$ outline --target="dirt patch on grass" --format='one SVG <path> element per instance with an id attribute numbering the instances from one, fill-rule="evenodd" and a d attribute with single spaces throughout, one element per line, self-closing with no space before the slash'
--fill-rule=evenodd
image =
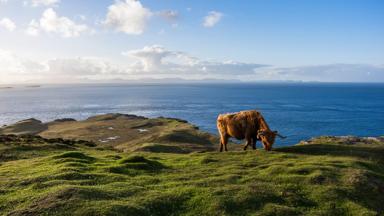
<path id="1" fill-rule="evenodd" d="M 201 136 L 200 134 L 194 133 L 188 130 L 176 130 L 167 134 L 159 136 L 156 140 L 158 142 L 177 143 L 192 143 L 204 145 L 210 145 L 211 143 L 211 139 L 210 141 L 208 137 Z"/>
<path id="2" fill-rule="evenodd" d="M 186 150 L 179 146 L 172 145 L 156 144 L 146 144 L 139 148 L 134 151 L 141 151 L 159 153 L 176 153 L 183 154 L 191 152 L 187 150 Z"/>

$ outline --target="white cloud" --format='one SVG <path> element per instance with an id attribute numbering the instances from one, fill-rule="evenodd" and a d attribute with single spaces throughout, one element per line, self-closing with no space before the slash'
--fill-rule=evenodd
<path id="1" fill-rule="evenodd" d="M 221 19 L 223 16 L 224 15 L 220 12 L 214 11 L 210 11 L 207 16 L 204 17 L 203 24 L 204 27 L 209 27 L 207 28 L 215 26 Z"/>
<path id="2" fill-rule="evenodd" d="M 0 27 L 1 27 L 11 32 L 15 30 L 16 29 L 16 25 L 11 19 L 7 18 L 2 18 L 0 21 Z"/>
<path id="3" fill-rule="evenodd" d="M 131 57 L 138 59 L 141 63 L 143 67 L 141 68 L 145 71 L 151 71 L 159 69 L 163 64 L 164 64 L 163 59 L 168 56 L 173 55 L 173 53 L 167 50 L 163 47 L 158 45 L 155 45 L 151 46 L 147 46 L 142 49 L 136 50 L 132 50 L 121 53 L 126 56 Z"/>
<path id="4" fill-rule="evenodd" d="M 146 27 L 148 21 L 152 15 L 152 12 L 148 9 L 142 6 L 141 1 L 131 0 L 127 0 L 125 1 L 118 1 L 108 7 L 108 12 L 106 18 L 104 22 L 106 25 L 114 28 L 118 31 L 123 32 L 127 34 L 139 35 L 143 33 Z"/>
<path id="5" fill-rule="evenodd" d="M 178 20 L 179 19 L 179 15 L 178 11 L 172 10 L 164 10 L 157 13 L 157 14 L 168 21 L 169 21 L 173 22 Z"/>
<path id="6" fill-rule="evenodd" d="M 48 8 L 50 9 L 45 10 L 40 21 L 40 25 L 41 29 L 47 32 L 51 32 L 60 34 L 64 37 L 76 37 L 80 35 L 82 33 L 88 30 L 87 26 L 83 24 L 77 24 L 73 21 L 66 17 L 59 17 L 56 13 L 52 8 Z"/>
<path id="7" fill-rule="evenodd" d="M 31 0 L 31 4 L 33 7 L 44 6 L 52 6 L 56 5 L 61 1 L 59 0 Z"/>
<path id="8" fill-rule="evenodd" d="M 55 33 L 60 35 L 65 38 L 77 37 L 84 33 L 88 32 L 92 32 L 87 25 L 83 24 L 77 24 L 72 20 L 66 17 L 62 16 L 62 17 L 58 16 L 56 12 L 52 8 L 48 8 L 43 12 L 42 16 L 39 21 L 33 20 L 30 22 L 26 31 L 27 35 L 35 36 L 39 35 L 39 32 L 42 31 L 49 33 Z"/>

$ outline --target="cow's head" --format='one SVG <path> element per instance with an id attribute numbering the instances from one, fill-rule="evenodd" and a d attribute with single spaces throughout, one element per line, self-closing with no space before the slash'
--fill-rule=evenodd
<path id="1" fill-rule="evenodd" d="M 284 139 L 287 138 L 283 136 L 278 133 L 278 131 L 264 130 L 259 130 L 257 135 L 257 139 L 261 140 L 261 141 L 263 145 L 265 150 L 269 151 L 272 149 L 272 145 L 274 144 L 276 136 L 280 137 L 280 138 Z"/>

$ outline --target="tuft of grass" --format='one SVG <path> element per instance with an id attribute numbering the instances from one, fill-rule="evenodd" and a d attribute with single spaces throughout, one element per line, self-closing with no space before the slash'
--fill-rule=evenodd
<path id="1" fill-rule="evenodd" d="M 134 155 L 135 156 L 131 156 L 120 160 L 119 163 L 123 164 L 132 163 L 146 163 L 150 162 L 149 160 L 142 156 Z"/>
<path id="2" fill-rule="evenodd" d="M 200 159 L 200 163 L 203 164 L 214 163 L 218 161 L 218 160 L 211 158 L 213 157 L 206 156 Z"/>
<path id="3" fill-rule="evenodd" d="M 58 155 L 52 156 L 57 159 L 66 158 L 81 159 L 88 160 L 92 160 L 95 158 L 86 155 L 82 152 L 74 151 L 68 151 L 70 152 L 66 152 Z"/>

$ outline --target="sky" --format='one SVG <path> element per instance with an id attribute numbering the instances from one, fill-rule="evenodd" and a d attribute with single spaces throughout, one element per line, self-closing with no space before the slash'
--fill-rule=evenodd
<path id="1" fill-rule="evenodd" d="M 384 82 L 384 0 L 245 0 L 240 1 L 222 0 L 199 0 L 193 1 L 171 0 L 105 0 L 101 1 L 85 0 L 0 0 L 0 84 L 27 83 L 63 83 L 108 82 L 129 80 L 175 78 L 199 80 L 208 79 L 254 81 L 288 80 L 334 82 Z"/>

